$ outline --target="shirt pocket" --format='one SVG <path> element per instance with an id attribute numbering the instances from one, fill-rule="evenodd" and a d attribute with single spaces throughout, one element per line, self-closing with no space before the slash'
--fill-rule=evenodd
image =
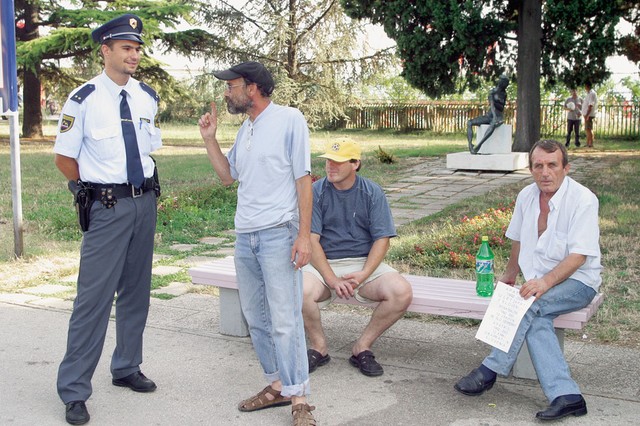
<path id="1" fill-rule="evenodd" d="M 91 131 L 91 136 L 93 143 L 94 151 L 99 159 L 103 160 L 109 160 L 121 156 L 124 149 L 121 134 L 121 127 L 117 125 L 106 126 L 108 127 L 93 128 Z"/>
<path id="2" fill-rule="evenodd" d="M 152 120 L 144 118 L 141 118 L 139 124 L 140 128 L 138 134 L 139 142 L 139 148 L 142 155 L 148 155 L 152 151 L 161 147 L 160 130 L 154 126 Z"/>
<path id="3" fill-rule="evenodd" d="M 550 259 L 557 261 L 561 261 L 565 259 L 568 255 L 568 233 L 556 232 L 550 242 L 548 246 L 546 255 Z"/>

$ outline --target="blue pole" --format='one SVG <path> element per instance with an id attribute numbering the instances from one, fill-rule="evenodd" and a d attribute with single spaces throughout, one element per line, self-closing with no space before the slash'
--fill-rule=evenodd
<path id="1" fill-rule="evenodd" d="M 12 178 L 12 199 L 14 234 L 14 257 L 21 257 L 23 253 L 23 232 L 20 161 L 20 147 L 18 135 L 18 98 L 16 52 L 15 23 L 14 5 L 12 0 L 0 0 L 0 35 L 2 50 L 0 69 L 0 111 L 9 117 L 10 125 L 11 166 Z"/>
<path id="2" fill-rule="evenodd" d="M 2 100 L 0 107 L 1 113 L 12 112 L 17 112 L 18 108 L 17 66 L 16 65 L 16 49 L 15 26 L 14 5 L 12 0 L 1 0 L 0 7 L 0 33 L 2 49 L 1 65 L 0 70 L 1 75 L 0 84 L 0 96 Z"/>

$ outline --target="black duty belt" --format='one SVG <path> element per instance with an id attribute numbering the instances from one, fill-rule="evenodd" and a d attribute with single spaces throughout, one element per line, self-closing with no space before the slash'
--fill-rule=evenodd
<path id="1" fill-rule="evenodd" d="M 92 200 L 94 201 L 99 200 L 108 208 L 112 207 L 117 201 L 119 199 L 131 197 L 136 198 L 141 196 L 147 192 L 155 189 L 155 182 L 154 178 L 145 178 L 145 179 L 141 188 L 137 188 L 130 184 L 120 184 L 88 183 L 87 184 L 91 189 Z"/>

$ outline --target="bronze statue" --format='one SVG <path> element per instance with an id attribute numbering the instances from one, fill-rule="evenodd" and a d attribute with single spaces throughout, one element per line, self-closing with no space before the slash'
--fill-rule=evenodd
<path id="1" fill-rule="evenodd" d="M 506 76 L 502 75 L 499 80 L 495 88 L 491 89 L 488 96 L 488 100 L 490 105 L 490 111 L 487 115 L 481 116 L 468 120 L 467 136 L 469 149 L 471 154 L 477 154 L 484 142 L 493 134 L 494 130 L 504 122 L 503 112 L 506 102 L 506 89 L 509 84 L 509 80 Z M 483 124 L 489 124 L 490 126 L 481 141 L 474 147 L 472 140 L 473 138 L 473 126 L 479 126 Z"/>

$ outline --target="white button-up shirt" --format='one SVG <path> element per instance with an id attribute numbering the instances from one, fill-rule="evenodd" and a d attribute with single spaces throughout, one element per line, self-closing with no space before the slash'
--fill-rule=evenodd
<path id="1" fill-rule="evenodd" d="M 571 178 L 566 176 L 557 192 L 549 202 L 550 211 L 547 220 L 547 229 L 538 238 L 538 219 L 540 212 L 540 190 L 534 182 L 519 193 L 514 210 L 513 217 L 505 235 L 512 240 L 521 242 L 518 263 L 525 279 L 540 278 L 554 268 L 571 253 L 586 255 L 586 261 L 570 277 L 581 282 L 597 291 L 601 283 L 601 256 L 599 244 L 598 210 L 599 204 L 595 195 L 588 189 Z"/>
<path id="2" fill-rule="evenodd" d="M 137 80 L 130 78 L 124 87 L 118 86 L 104 72 L 86 83 L 95 85 L 95 90 L 79 103 L 70 98 L 80 89 L 74 90 L 63 107 L 54 152 L 77 160 L 81 180 L 97 183 L 113 183 L 118 184 L 127 182 L 126 155 L 120 116 L 121 89 L 128 92 L 128 102 L 132 115 L 145 178 L 153 176 L 154 164 L 149 154 L 162 146 L 160 130 L 155 124 L 155 117 L 157 113 L 157 102 L 153 97 L 144 91 Z"/>

